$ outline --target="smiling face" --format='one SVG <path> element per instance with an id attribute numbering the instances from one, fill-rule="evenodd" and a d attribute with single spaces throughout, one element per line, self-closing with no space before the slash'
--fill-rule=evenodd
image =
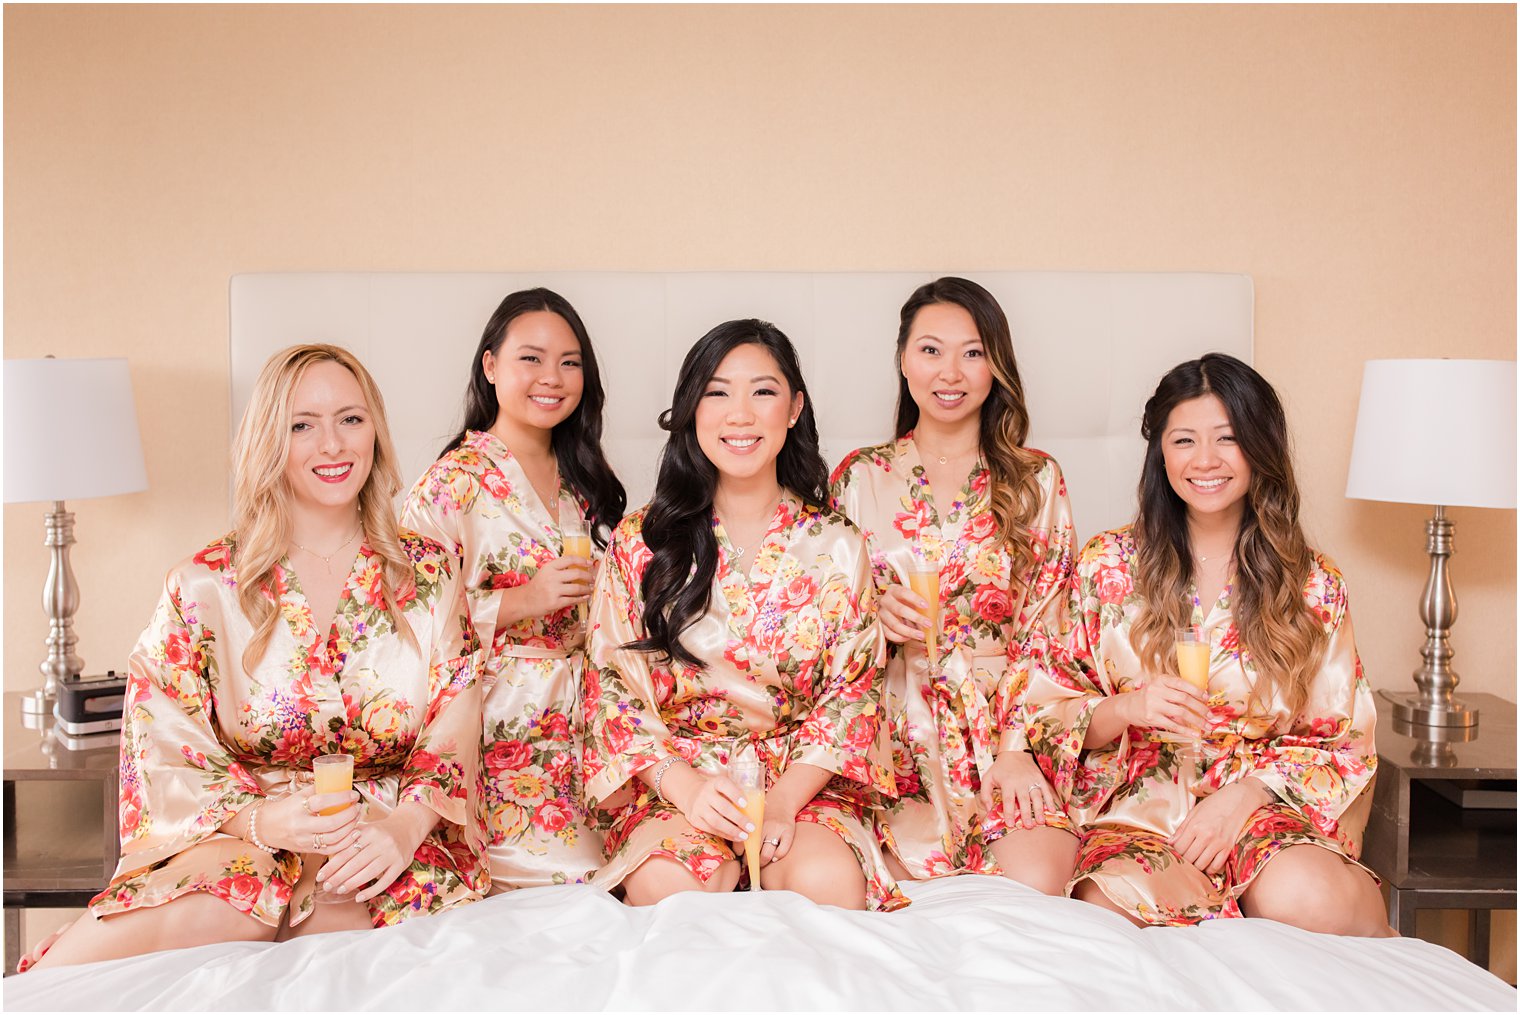
<path id="1" fill-rule="evenodd" d="M 493 431 L 548 431 L 571 415 L 580 403 L 584 384 L 580 344 L 569 324 L 553 311 L 535 311 L 520 315 L 508 325 L 502 343 L 494 354 L 488 350 L 481 357 L 486 378 L 495 388 L 499 413 Z"/>
<path id="2" fill-rule="evenodd" d="M 1243 501 L 1249 491 L 1252 471 L 1235 438 L 1233 426 L 1223 403 L 1214 394 L 1206 394 L 1176 404 L 1169 414 L 1162 435 L 1162 450 L 1167 477 L 1172 488 L 1186 505 L 1190 519 L 1208 515 L 1221 520 L 1232 519 L 1238 523 L 1244 508 Z"/>
<path id="3" fill-rule="evenodd" d="M 915 316 L 902 352 L 901 369 L 911 396 L 920 411 L 920 416 L 946 426 L 954 426 L 978 419 L 981 408 L 991 391 L 993 375 L 972 314 L 958 304 L 936 303 L 924 306 Z"/>
<path id="4" fill-rule="evenodd" d="M 803 407 L 802 393 L 792 393 L 776 360 L 765 347 L 748 342 L 729 351 L 706 386 L 694 418 L 699 447 L 720 473 L 720 481 L 744 481 L 775 476 L 775 461 L 785 443 L 789 426 Z"/>
<path id="5" fill-rule="evenodd" d="M 315 363 L 305 370 L 292 395 L 289 445 L 284 475 L 295 509 L 322 512 L 355 508 L 373 466 L 376 438 L 375 424 L 359 382 L 347 368 L 329 359 Z"/>

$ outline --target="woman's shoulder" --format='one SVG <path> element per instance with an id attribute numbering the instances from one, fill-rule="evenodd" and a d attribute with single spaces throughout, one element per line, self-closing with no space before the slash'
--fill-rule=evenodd
<path id="1" fill-rule="evenodd" d="M 236 533 L 227 533 L 172 566 L 166 575 L 166 585 L 177 588 L 186 588 L 197 583 L 214 582 L 218 584 L 235 584 L 235 570 L 234 555 L 236 544 Z"/>
<path id="2" fill-rule="evenodd" d="M 1345 612 L 1347 593 L 1344 576 L 1332 559 L 1317 550 L 1310 550 L 1311 562 L 1305 584 L 1304 593 L 1307 604 L 1328 623 L 1334 623 Z"/>
<path id="3" fill-rule="evenodd" d="M 890 441 L 880 444 L 857 448 L 844 456 L 831 474 L 830 486 L 837 491 L 841 486 L 847 486 L 854 478 L 871 472 L 892 473 L 896 467 L 896 460 L 901 454 L 902 441 Z"/>
<path id="4" fill-rule="evenodd" d="M 1097 566 L 1113 566 L 1117 564 L 1127 565 L 1135 552 L 1133 526 L 1128 524 L 1123 526 L 1098 533 L 1089 539 L 1083 547 L 1077 558 L 1077 568 L 1091 568 Z"/>

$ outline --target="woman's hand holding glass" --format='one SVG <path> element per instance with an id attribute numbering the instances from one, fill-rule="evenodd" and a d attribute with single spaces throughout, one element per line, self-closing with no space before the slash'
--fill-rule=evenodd
<path id="1" fill-rule="evenodd" d="M 1162 674 L 1150 677 L 1134 689 L 1120 696 L 1116 703 L 1126 726 L 1169 731 L 1190 738 L 1197 737 L 1206 726 L 1208 711 L 1208 699 L 1203 691 L 1180 677 Z"/>
<path id="2" fill-rule="evenodd" d="M 359 809 L 355 806 L 360 797 L 353 791 L 319 794 L 308 788 L 294 793 L 267 799 L 260 807 L 257 817 L 259 838 L 270 847 L 298 853 L 318 853 L 331 856 L 347 848 L 358 834 Z M 340 807 L 336 814 L 324 814 L 320 812 Z"/>
<path id="3" fill-rule="evenodd" d="M 742 842 L 755 832 L 755 826 L 744 813 L 745 791 L 725 775 L 708 775 L 683 764 L 676 764 L 665 774 L 663 784 L 666 797 L 696 829 L 718 836 L 729 841 Z"/>
<path id="4" fill-rule="evenodd" d="M 930 612 L 930 604 L 906 585 L 894 583 L 887 588 L 878 604 L 878 617 L 887 639 L 894 643 L 901 644 L 909 641 L 926 643 Z"/>
<path id="5" fill-rule="evenodd" d="M 498 614 L 498 623 L 506 625 L 531 617 L 544 617 L 568 607 L 585 604 L 591 595 L 594 579 L 594 566 L 589 559 L 560 556 L 544 563 L 529 581 L 516 587 L 504 590 Z"/>

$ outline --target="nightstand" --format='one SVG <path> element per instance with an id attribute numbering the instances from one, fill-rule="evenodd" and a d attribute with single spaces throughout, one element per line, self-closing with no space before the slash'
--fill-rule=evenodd
<path id="1" fill-rule="evenodd" d="M 71 750 L 52 734 L 50 715 L 43 730 L 22 725 L 19 692 L 4 693 L 4 853 L 5 974 L 13 973 L 21 951 L 25 908 L 81 908 L 107 884 L 116 867 L 119 851 L 117 778 L 120 743 L 112 742 L 82 750 Z M 69 834 L 45 843 L 29 828 L 44 818 L 51 826 L 67 822 Z M 60 798 L 76 803 L 82 796 L 89 801 L 87 813 L 58 814 Z M 90 784 L 63 795 L 58 792 L 64 782 Z M 18 796 L 24 796 L 23 806 L 18 809 Z"/>
<path id="2" fill-rule="evenodd" d="M 1378 721 L 1375 733 L 1379 764 L 1362 860 L 1383 879 L 1389 891 L 1389 924 L 1401 933 L 1412 934 L 1417 909 L 1470 909 L 1470 957 L 1477 965 L 1488 967 L 1490 911 L 1516 908 L 1516 705 L 1491 694 L 1463 693 L 1459 697 L 1480 709 L 1479 725 L 1469 730 L 1443 730 L 1448 740 L 1438 743 L 1421 736 L 1430 729 L 1395 722 L 1391 702 L 1377 694 Z"/>

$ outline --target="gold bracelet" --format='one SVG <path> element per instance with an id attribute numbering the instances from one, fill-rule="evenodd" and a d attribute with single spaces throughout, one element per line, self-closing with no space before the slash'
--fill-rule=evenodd
<path id="1" fill-rule="evenodd" d="M 658 766 L 651 782 L 652 787 L 658 799 L 666 803 L 674 804 L 664 796 L 661 788 L 663 779 L 670 766 L 680 759 L 675 755 L 670 755 Z"/>

